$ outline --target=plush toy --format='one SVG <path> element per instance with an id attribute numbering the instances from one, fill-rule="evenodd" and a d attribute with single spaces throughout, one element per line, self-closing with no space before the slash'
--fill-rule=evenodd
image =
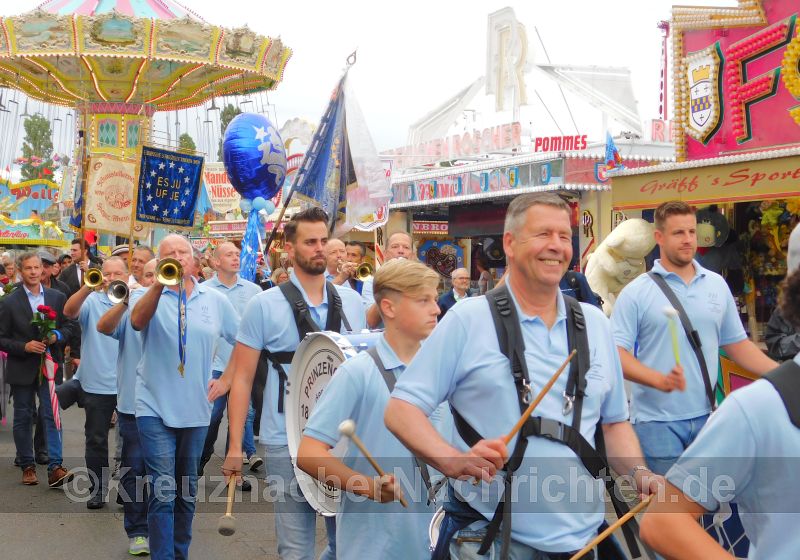
<path id="1" fill-rule="evenodd" d="M 603 300 L 603 309 L 606 314 L 610 315 L 617 296 L 624 286 L 646 270 L 644 257 L 649 254 L 655 245 L 653 224 L 641 219 L 628 219 L 619 224 L 602 242 L 590 256 L 584 273 L 591 287 Z"/>

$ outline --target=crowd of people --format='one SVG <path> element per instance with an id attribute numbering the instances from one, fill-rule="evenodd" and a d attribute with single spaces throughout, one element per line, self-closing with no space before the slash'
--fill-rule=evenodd
<path id="1" fill-rule="evenodd" d="M 75 400 L 85 411 L 85 461 L 92 483 L 87 509 L 105 508 L 110 489 L 109 432 L 115 416 L 122 447 L 112 453 L 121 463 L 119 493 L 130 554 L 162 559 L 189 558 L 198 477 L 205 474 L 227 409 L 228 429 L 222 474 L 249 489 L 242 470 L 265 471 L 272 489 L 278 556 L 289 560 L 315 558 L 317 513 L 298 489 L 295 466 L 327 485 L 344 490 L 336 517 L 325 517 L 327 543 L 321 558 L 502 558 L 544 560 L 570 558 L 606 527 L 606 491 L 620 515 L 630 507 L 617 489 L 625 485 L 652 501 L 639 529 L 633 521 L 624 534 L 630 553 L 638 551 L 637 537 L 668 558 L 730 558 L 696 520 L 735 500 L 751 543 L 750 558 L 788 558 L 800 550 L 796 525 L 800 492 L 789 482 L 794 463 L 780 458 L 800 456 L 799 376 L 788 394 L 773 375 L 778 365 L 747 338 L 724 278 L 698 265 L 695 211 L 683 202 L 664 203 L 655 211 L 655 240 L 661 253 L 653 268 L 622 290 L 610 319 L 604 315 L 582 277 L 566 274 L 573 252 L 569 207 L 556 195 L 532 194 L 515 197 L 508 209 L 503 240 L 508 272 L 496 285 L 483 266 L 475 294 L 468 269 L 453 270 L 449 289 L 439 294 L 440 275 L 414 259 L 410 235 L 393 232 L 385 246 L 386 262 L 370 276 L 361 269 L 367 251 L 361 243 L 329 238 L 326 213 L 314 207 L 296 214 L 284 228 L 286 259 L 274 272 L 261 267 L 255 284 L 239 276 L 240 249 L 230 241 L 218 244 L 209 256 L 198 255 L 184 236 L 169 234 L 156 248 L 120 246 L 99 263 L 76 241 L 69 256 L 29 251 L 3 261 L 6 276 L 18 286 L 0 300 L 0 350 L 7 353 L 7 378 L 13 389 L 15 442 L 24 485 L 38 484 L 36 462 L 48 464 L 48 484 L 55 489 L 70 482 L 45 380 L 40 378 L 43 353 L 77 371 L 59 387 L 63 407 Z M 296 457 L 289 451 L 285 402 L 295 350 L 311 331 L 357 332 L 381 328 L 372 346 L 343 363 L 310 413 Z M 719 348 L 743 367 L 766 377 L 728 397 L 717 410 L 714 389 Z M 780 313 L 790 325 L 800 322 L 800 273 L 791 261 Z M 360 446 L 350 445 L 342 457 L 333 453 L 347 420 L 355 421 L 354 436 L 375 456 L 387 474 L 376 475 Z M 629 557 L 613 536 L 596 547 L 600 560 Z M 30 320 L 43 307 L 56 318 L 45 333 Z M 670 338 L 670 323 L 677 315 L 686 332 Z M 724 476 L 735 482 L 723 496 L 714 484 Z M 38 421 L 44 444 L 35 452 L 33 430 Z M 537 406 L 526 420 L 520 418 L 536 396 Z M 108 287 L 127 285 L 124 298 Z M 558 366 L 565 370 L 544 392 Z M 800 238 L 789 248 L 800 254 Z M 631 382 L 630 403 L 623 380 Z"/>

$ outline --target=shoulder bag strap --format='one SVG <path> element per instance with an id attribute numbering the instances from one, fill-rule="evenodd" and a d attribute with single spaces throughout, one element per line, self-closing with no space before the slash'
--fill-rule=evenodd
<path id="1" fill-rule="evenodd" d="M 701 341 L 698 333 L 693 327 L 683 306 L 673 291 L 662 276 L 652 271 L 647 273 L 664 294 L 674 309 L 678 312 L 682 326 L 696 357 L 699 364 L 708 400 L 712 411 L 716 410 L 716 404 L 715 393 L 710 382 L 708 368 L 703 354 Z"/>
<path id="2" fill-rule="evenodd" d="M 329 309 L 326 324 L 326 330 L 331 331 L 340 332 L 342 323 L 344 323 L 345 331 L 352 331 L 349 321 L 343 311 L 343 307 L 341 298 L 336 288 L 330 281 L 326 281 L 326 287 L 329 305 Z"/>

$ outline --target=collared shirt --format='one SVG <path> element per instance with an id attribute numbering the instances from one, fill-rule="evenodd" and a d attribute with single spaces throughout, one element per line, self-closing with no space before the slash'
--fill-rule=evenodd
<path id="1" fill-rule="evenodd" d="M 44 288 L 41 284 L 39 287 L 39 291 L 38 295 L 30 291 L 27 286 L 23 283 L 22 285 L 28 298 L 29 304 L 33 313 L 36 313 L 39 306 L 44 304 Z"/>
<path id="2" fill-rule="evenodd" d="M 704 268 L 694 260 L 695 275 L 688 285 L 676 274 L 668 272 L 657 259 L 652 270 L 663 277 L 683 306 L 695 330 L 699 333 L 712 387 L 717 383 L 718 347 L 745 340 L 746 335 L 730 290 L 721 276 Z M 665 307 L 671 307 L 665 295 L 647 274 L 642 274 L 623 289 L 615 303 L 611 319 L 616 345 L 630 351 L 638 344 L 637 359 L 645 365 L 666 374 L 674 367 L 675 362 L 668 320 L 663 311 Z M 686 380 L 686 390 L 667 393 L 638 383 L 632 384 L 631 421 L 671 421 L 695 418 L 710 413 L 710 408 L 699 364 L 679 320 L 677 320 L 680 362 L 683 367 Z"/>
<path id="3" fill-rule="evenodd" d="M 278 286 L 260 293 L 252 299 L 240 323 L 237 341 L 251 348 L 258 349 L 268 349 L 273 352 L 295 351 L 300 342 L 291 306 Z M 260 429 L 260 442 L 269 445 L 287 445 L 285 418 L 284 414 L 278 412 L 279 376 L 270 363 L 265 392 Z M 366 322 L 363 304 L 358 294 L 349 288 L 341 286 L 336 286 L 342 301 L 342 312 L 347 318 L 353 331 L 357 332 L 365 328 Z M 321 328 L 325 328 L 329 306 L 327 296 L 327 290 L 323 290 L 323 301 L 315 307 L 309 301 L 307 294 L 297 278 L 292 271 L 290 281 L 299 289 L 307 304 L 311 318 Z M 291 378 L 290 364 L 283 364 L 286 374 Z M 344 324 L 340 332 L 345 332 Z"/>
<path id="4" fill-rule="evenodd" d="M 142 357 L 142 342 L 141 333 L 133 328 L 130 322 L 130 310 L 142 295 L 146 292 L 146 288 L 140 288 L 130 292 L 129 307 L 110 336 L 118 341 L 117 372 L 117 410 L 123 414 L 135 415 L 135 392 L 137 373 L 137 369 Z"/>
<path id="5" fill-rule="evenodd" d="M 433 331 L 398 382 L 392 396 L 415 405 L 429 416 L 445 399 L 477 432 L 488 438 L 499 437 L 509 432 L 520 417 L 519 403 L 509 361 L 500 350 L 489 305 L 485 297 L 469 297 L 453 307 Z M 580 549 L 593 537 L 604 516 L 603 483 L 591 477 L 578 457 L 564 444 L 530 436 L 522 465 L 516 472 L 514 486 L 512 539 L 545 552 L 562 552 Z M 588 335 L 590 357 L 580 430 L 587 440 L 593 444 L 598 422 L 613 423 L 627 420 L 628 413 L 619 356 L 614 345 L 608 320 L 599 309 L 582 303 Z M 525 315 L 517 304 L 509 282 L 509 291 L 519 314 L 532 390 L 536 395 L 568 356 L 565 303 L 561 294 L 557 293 L 557 317 L 550 329 L 540 317 Z M 501 474 L 490 483 L 474 486 L 469 482 L 455 481 L 456 491 L 487 519 L 491 519 L 503 490 Z M 572 424 L 572 413 L 562 414 L 568 373 L 564 373 L 538 406 L 535 414 L 567 424 Z M 455 434 L 454 444 L 465 451 L 468 446 Z M 516 437 L 508 446 L 511 451 L 516 443 Z"/>
<path id="6" fill-rule="evenodd" d="M 358 559 L 375 558 L 404 560 L 408 558 L 423 558 L 429 556 L 428 528 L 434 508 L 426 505 L 425 487 L 416 468 L 411 452 L 384 426 L 383 417 L 390 394 L 385 382 L 373 359 L 364 351 L 341 364 L 323 392 L 306 425 L 303 434 L 334 447 L 340 439 L 338 424 L 347 419 L 355 420 L 357 434 L 371 453 L 378 457 L 384 471 L 395 474 L 411 507 L 407 510 L 398 502 L 381 504 L 343 491 L 336 522 L 337 532 L 337 557 L 341 559 Z M 404 374 L 405 366 L 381 335 L 376 344 L 378 354 L 386 369 L 397 378 Z M 342 462 L 355 471 L 372 476 L 371 466 L 354 445 L 349 445 Z"/>
<path id="7" fill-rule="evenodd" d="M 800 546 L 800 513 L 797 508 L 800 503 L 800 486 L 790 482 L 797 477 L 797 463 L 800 458 L 800 430 L 791 423 L 784 403 L 773 385 L 765 380 L 759 380 L 730 394 L 711 417 L 699 435 L 667 473 L 667 479 L 690 498 L 709 511 L 717 511 L 720 502 L 735 502 L 746 533 L 751 542 L 749 560 L 797 557 Z M 793 358 L 800 365 L 800 357 Z"/>
<path id="8" fill-rule="evenodd" d="M 113 395 L 117 393 L 117 365 L 118 343 L 113 339 L 98 332 L 96 328 L 97 321 L 114 305 L 104 292 L 96 292 L 91 293 L 81 305 L 78 320 L 81 327 L 81 360 L 79 369 L 82 388 L 89 393 L 108 395 Z"/>
<path id="9" fill-rule="evenodd" d="M 375 304 L 374 295 L 374 277 L 370 275 L 363 283 L 361 294 L 362 299 L 366 309 Z"/>
<path id="10" fill-rule="evenodd" d="M 236 332 L 236 313 L 229 301 L 220 293 L 193 279 L 194 287 L 186 305 L 186 358 L 184 376 L 179 373 L 178 335 L 178 293 L 164 287 L 157 309 L 147 326 L 142 330 L 143 356 L 137 371 L 136 400 L 136 416 L 159 416 L 166 426 L 173 428 L 209 426 L 211 406 L 207 399 L 207 386 L 211 376 L 214 349 L 219 338 L 223 337 L 233 344 Z"/>
<path id="11" fill-rule="evenodd" d="M 215 289 L 224 294 L 235 309 L 236 313 L 237 329 L 238 323 L 244 313 L 247 304 L 252 297 L 261 293 L 262 289 L 257 285 L 252 282 L 242 279 L 237 273 L 235 283 L 230 287 L 222 283 L 216 275 L 204 284 Z M 233 349 L 233 345 L 229 344 L 224 338 L 220 338 L 216 347 L 213 364 L 213 370 L 218 371 L 224 371 L 228 363 Z"/>

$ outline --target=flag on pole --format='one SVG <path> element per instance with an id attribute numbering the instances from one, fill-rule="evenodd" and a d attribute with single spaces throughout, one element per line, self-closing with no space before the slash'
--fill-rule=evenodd
<path id="1" fill-rule="evenodd" d="M 391 195 L 390 184 L 383 163 L 379 158 L 365 121 L 354 95 L 346 72 L 332 94 L 330 103 L 319 125 L 299 170 L 293 192 L 303 203 L 323 207 L 330 219 L 329 228 L 336 236 L 355 227 L 369 232 L 386 222 L 386 213 L 379 210 L 388 203 Z"/>
<path id="2" fill-rule="evenodd" d="M 240 277 L 251 282 L 255 282 L 257 265 L 257 249 L 260 245 L 260 224 L 258 212 L 256 210 L 252 210 L 249 215 L 241 245 L 242 249 L 240 259 Z"/>
<path id="3" fill-rule="evenodd" d="M 42 373 L 48 384 L 52 412 L 56 430 L 61 431 L 61 423 L 58 397 L 55 390 L 55 377 L 58 366 L 53 359 L 49 347 L 46 351 L 42 364 Z"/>
<path id="4" fill-rule="evenodd" d="M 622 162 L 622 159 L 612 137 L 607 130 L 605 157 L 607 171 L 618 170 L 624 169 L 625 167 Z"/>
<path id="5" fill-rule="evenodd" d="M 197 156 L 146 146 L 142 149 L 136 210 L 136 221 L 142 222 L 181 227 L 192 227 L 194 223 L 194 214 L 200 188 L 204 158 Z"/>

